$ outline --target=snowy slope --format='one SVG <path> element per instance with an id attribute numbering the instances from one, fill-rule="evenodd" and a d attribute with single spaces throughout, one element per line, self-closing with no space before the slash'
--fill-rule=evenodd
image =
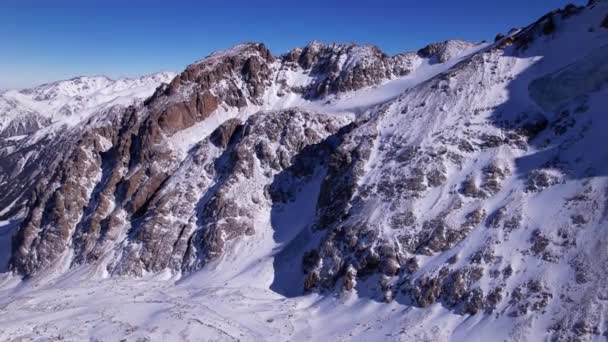
<path id="1" fill-rule="evenodd" d="M 0 339 L 137 340 L 339 340 L 452 341 L 605 340 L 608 254 L 606 247 L 608 154 L 603 147 L 608 93 L 608 54 L 607 1 L 592 1 L 585 7 L 568 6 L 487 45 L 453 41 L 430 45 L 417 52 L 388 57 L 374 47 L 314 43 L 275 59 L 261 44 L 243 44 L 196 62 L 142 104 L 125 111 L 96 112 L 72 127 L 64 137 L 50 140 L 50 149 L 65 148 L 66 154 L 34 170 L 33 202 L 26 201 L 19 216 L 0 223 L 3 247 L 10 245 L 6 236 L 15 236 L 12 253 L 0 255 L 0 265 L 12 269 L 1 276 Z M 71 85 L 60 92 L 38 91 L 46 99 L 74 94 Z"/>
<path id="2" fill-rule="evenodd" d="M 0 94 L 0 136 L 7 138 L 16 135 L 28 134 L 38 126 L 42 127 L 56 122 L 73 125 L 94 112 L 116 105 L 129 106 L 150 96 L 159 84 L 170 82 L 176 74 L 168 72 L 164 72 L 136 78 L 126 78 L 114 80 L 104 76 L 79 77 L 68 80 L 55 82 L 20 91 L 10 90 Z"/>

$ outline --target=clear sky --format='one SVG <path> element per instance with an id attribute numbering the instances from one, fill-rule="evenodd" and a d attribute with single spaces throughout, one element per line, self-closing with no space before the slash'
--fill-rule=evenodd
<path id="1" fill-rule="evenodd" d="M 389 54 L 415 50 L 429 43 L 454 38 L 473 40 L 492 40 L 497 32 L 507 32 L 511 27 L 527 25 L 550 10 L 563 6 L 569 2 L 582 5 L 587 1 L 533 0 L 490 1 L 486 0 L 305 0 L 296 1 L 256 0 L 145 0 L 0 0 L 0 89 L 25 87 L 40 83 L 82 75 L 104 74 L 112 77 L 131 76 L 165 70 L 180 71 L 190 63 L 212 52 L 245 41 L 262 41 L 277 55 L 311 41 L 371 43 L 377 45 Z"/>

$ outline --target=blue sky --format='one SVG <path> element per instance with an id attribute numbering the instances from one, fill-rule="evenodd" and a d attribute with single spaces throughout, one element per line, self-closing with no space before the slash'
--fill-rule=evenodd
<path id="1" fill-rule="evenodd" d="M 531 0 L 491 1 L 473 0 L 452 1 L 414 0 L 302 0 L 298 1 L 244 0 L 223 1 L 142 0 L 1 0 L 0 8 L 0 88 L 17 88 L 80 75 L 106 74 L 113 77 L 132 76 L 164 70 L 180 71 L 188 64 L 214 51 L 245 41 L 262 41 L 277 55 L 315 39 L 327 42 L 351 42 L 376 44 L 389 54 L 418 49 L 431 42 L 455 38 L 474 40 L 493 39 L 496 33 L 508 31 L 512 27 L 526 25 L 554 8 L 562 7 L 569 2 L 582 5 L 587 1 Z"/>

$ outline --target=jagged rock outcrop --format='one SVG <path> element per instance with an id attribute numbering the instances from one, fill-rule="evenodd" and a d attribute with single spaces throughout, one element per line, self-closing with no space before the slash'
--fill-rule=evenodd
<path id="1" fill-rule="evenodd" d="M 307 99 L 316 99 L 380 84 L 384 81 L 406 75 L 415 70 L 426 58 L 432 63 L 444 63 L 454 58 L 475 45 L 474 43 L 456 40 L 452 40 L 428 46 L 417 53 L 412 52 L 400 54 L 390 57 L 374 46 L 368 45 L 361 46 L 353 44 L 346 45 L 338 44 L 325 44 L 315 41 L 303 48 L 294 49 L 282 57 L 282 70 L 299 70 L 313 79 L 309 84 L 291 86 L 291 91 L 302 93 Z M 289 87 L 289 81 L 285 80 L 285 84 Z"/>
<path id="2" fill-rule="evenodd" d="M 457 54 L 467 49 L 471 48 L 474 44 L 470 42 L 459 40 L 450 40 L 442 42 L 431 44 L 419 50 L 418 50 L 417 54 L 424 58 L 429 58 L 431 61 L 431 63 L 443 63 L 453 58 Z"/>
<path id="3" fill-rule="evenodd" d="M 219 109 L 230 111 L 265 106 L 276 75 L 293 63 L 314 78 L 312 83 L 292 84 L 295 89 L 312 89 L 314 98 L 360 89 L 409 72 L 401 63 L 404 57 L 388 57 L 375 47 L 347 45 L 324 45 L 314 42 L 301 51 L 295 50 L 277 60 L 263 44 L 247 43 L 212 55 L 190 66 L 168 84 L 162 85 L 140 106 L 121 111 L 119 107 L 106 113 L 110 119 L 99 120 L 99 115 L 89 119 L 82 129 L 74 128 L 71 135 L 46 148 L 55 149 L 66 145 L 64 153 L 67 157 L 42 164 L 46 176 L 31 179 L 28 213 L 15 239 L 17 247 L 13 256 L 12 267 L 25 274 L 33 274 L 54 262 L 70 248 L 74 250 L 73 263 L 98 261 L 121 239 L 134 237 L 136 242 L 119 247 L 126 250 L 113 264 L 120 272 L 141 274 L 142 270 L 157 271 L 169 267 L 177 270 L 203 264 L 207 256 L 190 254 L 189 261 L 179 261 L 177 256 L 163 257 L 171 248 L 156 246 L 161 223 L 151 217 L 170 210 L 161 211 L 155 199 L 171 181 L 183 161 L 180 154 L 164 146 L 171 137 L 204 121 Z M 210 137 L 210 144 L 226 148 L 233 137 L 231 133 L 240 126 L 230 120 Z M 51 87 L 45 86 L 29 92 L 39 100 L 51 100 L 61 96 Z M 279 161 L 269 160 L 271 168 L 276 171 L 289 166 L 289 155 L 296 152 L 284 150 L 279 156 Z M 226 202 L 218 195 L 210 205 L 210 212 L 225 211 Z M 262 158 L 272 158 L 267 145 L 257 145 L 254 152 Z M 95 87 L 75 78 L 74 85 L 81 92 Z M 235 237 L 254 230 L 232 220 L 230 224 L 244 226 Z M 185 253 L 194 253 L 195 246 L 191 246 L 176 254 L 183 259 Z M 221 254 L 222 247 L 209 247 L 206 254 Z M 153 246 L 143 251 L 139 241 L 146 241 Z M 91 123 L 100 127 L 92 130 L 85 129 Z M 309 128 L 306 135 L 319 135 Z M 92 79 L 103 84 L 108 79 Z M 234 167 L 245 168 L 243 161 Z M 209 220 L 224 220 L 213 215 Z M 208 235 L 214 229 L 203 229 Z M 316 92 L 323 88 L 329 91 Z M 7 196 L 8 201 L 16 196 Z M 233 172 L 230 168 L 223 173 Z"/>
<path id="4" fill-rule="evenodd" d="M 169 135 L 189 127 L 205 119 L 222 104 L 231 107 L 241 108 L 251 104 L 261 104 L 261 99 L 265 90 L 270 84 L 271 72 L 270 67 L 275 58 L 263 44 L 255 44 L 251 43 L 237 46 L 228 51 L 212 54 L 207 58 L 188 67 L 166 87 L 157 90 L 153 97 L 147 100 L 146 104 L 156 112 L 158 117 L 154 118 L 163 130 Z"/>
<path id="5" fill-rule="evenodd" d="M 8 91 L 0 94 L 0 205 L 4 210 L 0 213 L 0 217 L 9 218 L 22 211 L 26 206 L 36 183 L 42 175 L 54 168 L 54 164 L 65 158 L 79 138 L 85 126 L 109 125 L 117 116 L 122 114 L 127 106 L 138 103 L 153 93 L 155 88 L 161 83 L 171 81 L 174 73 L 159 73 L 137 78 L 112 80 L 106 77 L 82 77 L 46 84 L 36 87 L 19 91 Z M 87 117 L 92 113 L 96 114 L 91 118 Z M 47 108 L 43 110 L 31 108 Z"/>
<path id="6" fill-rule="evenodd" d="M 118 273 L 140 274 L 144 271 L 159 271 L 170 268 L 180 271 L 190 271 L 201 268 L 206 263 L 222 255 L 232 240 L 256 235 L 255 215 L 269 200 L 266 189 L 272 182 L 273 176 L 286 169 L 294 166 L 295 156 L 333 134 L 343 125 L 343 119 L 312 114 L 298 110 L 288 110 L 279 112 L 255 114 L 242 123 L 237 120 L 229 120 L 214 131 L 209 138 L 202 141 L 193 149 L 190 155 L 149 201 L 146 210 L 131 229 L 129 244 L 114 266 Z M 241 198 L 247 188 L 246 199 Z M 301 165 L 300 167 L 314 167 L 314 165 Z M 308 173 L 301 169 L 304 176 Z"/>
<path id="7" fill-rule="evenodd" d="M 399 298 L 398 293 L 424 308 L 436 302 L 465 315 L 514 308 L 513 316 L 546 311 L 554 300 L 557 312 L 563 303 L 546 286 L 528 285 L 515 285 L 508 278 L 513 272 L 512 265 L 506 265 L 508 272 L 502 272 L 506 261 L 518 254 L 507 250 L 514 239 L 523 239 L 525 246 L 520 255 L 546 263 L 560 264 L 579 253 L 572 250 L 570 229 L 549 228 L 537 215 L 547 215 L 548 208 L 534 209 L 529 206 L 536 194 L 583 184 L 602 189 L 606 184 L 598 179 L 577 180 L 580 158 L 569 158 L 562 154 L 592 143 L 592 138 L 565 136 L 581 129 L 587 132 L 592 128 L 569 119 L 571 111 L 589 113 L 588 99 L 570 95 L 578 92 L 602 96 L 580 88 L 556 89 L 565 77 L 579 80 L 576 87 L 583 87 L 606 77 L 585 77 L 587 67 L 601 73 L 603 63 L 598 60 L 602 47 L 592 43 L 584 53 L 566 55 L 574 64 L 561 70 L 564 56 L 550 56 L 554 74 L 532 68 L 529 90 L 536 102 L 531 105 L 519 97 L 488 101 L 490 93 L 515 76 L 511 73 L 519 58 L 540 53 L 540 46 L 560 46 L 551 35 L 576 27 L 585 20 L 583 9 L 570 6 L 547 16 L 512 36 L 514 42 L 526 42 L 506 51 L 502 42 L 496 48 L 477 55 L 451 69 L 448 73 L 401 95 L 398 99 L 377 109 L 372 114 L 357 121 L 354 128 L 335 150 L 326 180 L 323 184 L 318 204 L 316 229 L 327 231 L 320 245 L 308 253 L 318 256 L 307 264 L 304 289 L 333 289 L 336 283 L 343 283 L 346 290 L 364 286 L 367 281 L 378 283 L 374 287 L 384 293 L 382 298 Z M 570 226 L 572 210 L 580 210 L 560 202 L 559 209 L 566 226 Z M 434 261 L 409 269 L 409 262 L 421 257 Z M 586 39 L 596 39 L 594 33 L 581 28 L 580 33 Z M 532 157 L 528 156 L 531 146 L 546 151 Z M 583 310 L 576 314 L 598 322 Z M 508 303 L 504 301 L 509 290 L 515 293 Z M 567 94 L 554 99 L 551 103 L 548 97 L 558 93 Z M 539 106 L 542 110 L 528 114 L 524 112 Z M 604 209 L 606 202 L 603 196 L 597 203 Z M 495 209 L 496 200 L 508 204 Z M 435 89 L 443 89 L 442 95 L 432 95 Z M 589 222 L 575 215 L 575 222 Z M 480 70 L 492 71 L 482 76 Z M 462 276 L 473 270 L 473 276 Z M 549 279 L 551 271 L 542 274 Z"/>
<path id="8" fill-rule="evenodd" d="M 333 94 L 355 90 L 378 84 L 382 81 L 407 74 L 412 70 L 402 61 L 408 57 L 402 54 L 391 58 L 374 46 L 342 45 L 335 44 L 327 45 L 317 42 L 313 42 L 304 48 L 292 50 L 285 56 L 284 61 L 286 67 L 299 67 L 314 79 L 310 84 L 295 90 L 303 93 L 308 98 L 320 98 Z"/>

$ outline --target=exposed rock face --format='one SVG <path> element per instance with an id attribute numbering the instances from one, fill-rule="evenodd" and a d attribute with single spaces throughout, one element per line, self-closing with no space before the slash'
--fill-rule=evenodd
<path id="1" fill-rule="evenodd" d="M 432 63 L 443 63 L 449 60 L 454 57 L 454 55 L 459 53 L 471 47 L 475 44 L 465 41 L 459 40 L 449 40 L 439 43 L 431 44 L 421 49 L 417 53 L 418 55 L 425 58 L 431 58 Z"/>
<path id="2" fill-rule="evenodd" d="M 263 199 L 265 186 L 256 175 L 262 174 L 269 183 L 271 175 L 289 167 L 294 156 L 308 146 L 317 143 L 343 125 L 342 120 L 298 111 L 287 111 L 254 116 L 242 124 L 236 120 L 229 120 L 194 148 L 189 158 L 172 171 L 170 180 L 164 172 L 153 178 L 156 165 L 151 162 L 149 171 L 127 171 L 128 160 L 134 156 L 120 154 L 120 145 L 107 150 L 99 140 L 108 132 L 88 131 L 68 158 L 57 165 L 51 178 L 39 181 L 59 186 L 50 188 L 37 187 L 34 204 L 17 238 L 20 248 L 13 257 L 13 267 L 27 275 L 47 266 L 72 244 L 75 253 L 74 262 L 95 261 L 102 257 L 121 235 L 127 234 L 129 242 L 109 266 L 109 271 L 124 274 L 140 274 L 144 271 L 159 271 L 170 268 L 180 271 L 200 268 L 205 262 L 222 254 L 226 242 L 236 238 L 254 234 L 253 215 L 258 204 L 251 202 L 244 205 L 237 200 L 240 188 L 248 185 L 258 187 L 259 191 L 248 195 Z M 113 137 L 118 142 L 125 137 Z"/>
<path id="3" fill-rule="evenodd" d="M 174 73 L 160 73 L 137 78 L 112 80 L 106 77 L 80 77 L 69 80 L 56 82 L 18 91 L 8 91 L 0 94 L 0 207 L 6 209 L 0 212 L 0 217 L 10 218 L 25 208 L 35 184 L 41 176 L 53 169 L 55 165 L 68 155 L 80 137 L 82 128 L 77 126 L 108 126 L 115 122 L 115 127 L 119 126 L 118 119 L 129 105 L 139 103 L 152 94 L 157 86 L 172 79 Z M 92 111 L 96 112 L 93 117 L 87 118 Z M 41 110 L 31 108 L 46 108 Z M 107 139 L 102 139 L 104 145 Z"/>
<path id="4" fill-rule="evenodd" d="M 313 79 L 309 84 L 292 87 L 292 91 L 301 92 L 306 98 L 313 99 L 322 98 L 326 96 L 360 89 L 366 87 L 373 86 L 387 80 L 406 75 L 415 70 L 426 58 L 432 63 L 443 63 L 461 54 L 476 44 L 463 41 L 450 40 L 428 46 L 417 53 L 412 52 L 400 54 L 390 57 L 374 46 L 367 46 L 333 44 L 327 45 L 316 41 L 311 43 L 302 49 L 295 49 L 291 51 L 282 58 L 282 68 L 286 70 L 300 70 Z"/>
<path id="5" fill-rule="evenodd" d="M 292 166 L 295 156 L 310 146 L 320 142 L 329 135 L 335 133 L 342 123 L 338 120 L 295 110 L 255 115 L 242 124 L 232 120 L 222 125 L 208 138 L 197 145 L 188 159 L 174 172 L 173 177 L 164 184 L 150 200 L 137 226 L 133 228 L 126 251 L 116 262 L 116 272 L 138 274 L 144 271 L 159 271 L 168 267 L 180 271 L 190 271 L 202 267 L 205 263 L 222 255 L 231 240 L 256 235 L 254 223 L 255 214 L 266 201 L 264 193 L 265 189 L 272 181 L 272 176 Z M 248 199 L 243 201 L 241 197 L 246 187 Z M 227 138 L 221 144 L 217 143 L 219 135 Z"/>
<path id="6" fill-rule="evenodd" d="M 407 74 L 411 69 L 401 63 L 408 57 L 399 55 L 391 58 L 374 46 L 340 45 L 335 44 L 327 45 L 317 42 L 313 42 L 302 49 L 292 50 L 285 58 L 284 62 L 288 65 L 293 64 L 297 65 L 314 78 L 313 82 L 302 89 L 297 89 L 309 98 L 320 98 L 332 94 L 354 90 L 377 84 L 384 80 Z"/>
<path id="7" fill-rule="evenodd" d="M 492 50 L 472 58 L 450 70 L 449 75 L 436 78 L 358 120 L 333 151 L 326 179 L 322 186 L 317 209 L 316 229 L 326 232 L 321 244 L 310 252 L 318 257 L 305 270 L 307 274 L 305 288 L 332 289 L 341 282 L 346 290 L 364 286 L 366 282 L 377 282 L 375 288 L 382 292 L 381 298 L 399 298 L 398 293 L 422 308 L 436 303 L 462 314 L 509 310 L 512 317 L 520 317 L 536 312 L 545 312 L 557 301 L 563 305 L 554 292 L 562 291 L 534 280 L 517 286 L 511 279 L 514 269 L 503 263 L 515 255 L 507 249 L 513 239 L 523 239 L 521 255 L 547 264 L 565 262 L 579 253 L 571 250 L 572 236 L 569 228 L 553 229 L 533 218 L 540 213 L 525 205 L 538 193 L 549 193 L 567 183 L 604 188 L 606 183 L 597 179 L 579 183 L 572 172 L 578 162 L 550 149 L 531 167 L 529 157 L 514 158 L 508 156 L 525 154 L 530 145 L 548 147 L 539 141 L 551 139 L 559 151 L 575 150 L 586 138 L 569 135 L 581 127 L 571 120 L 564 124 L 575 106 L 587 114 L 588 107 L 575 98 L 560 103 L 559 111 L 548 105 L 549 110 L 521 115 L 526 110 L 520 99 L 483 103 L 484 91 L 472 91 L 469 86 L 474 84 L 493 89 L 511 76 L 496 71 L 515 65 L 499 50 Z M 537 35 L 551 35 L 566 29 L 553 16 L 582 20 L 580 7 L 557 12 L 515 35 L 514 40 L 542 39 Z M 556 213 L 552 222 L 588 222 L 586 218 Z M 594 65 L 598 50 L 588 54 L 569 58 L 583 58 L 576 67 Z M 432 262 L 410 268 L 410 261 L 420 257 L 431 258 Z M 568 212 L 580 210 L 561 201 L 558 206 Z M 485 76 L 478 77 L 483 65 L 495 71 Z M 435 47 L 430 47 L 419 52 L 423 56 L 438 52 Z M 433 99 L 432 90 L 443 89 L 441 100 Z M 597 323 L 586 311 L 576 309 L 577 314 Z M 453 120 L 443 113 L 459 113 L 459 119 Z M 507 205 L 497 207 L 492 203 L 499 198 Z M 597 202 L 603 209 L 606 205 L 605 195 Z M 585 283 L 585 271 L 579 273 L 579 282 Z M 526 55 L 525 49 L 521 49 L 514 54 Z M 550 265 L 543 277 L 550 278 Z M 530 72 L 541 80 L 544 74 Z M 586 332 L 571 325 L 575 331 Z M 556 62 L 555 70 L 562 71 Z"/>
<path id="8" fill-rule="evenodd" d="M 3 129 L 0 134 L 0 138 L 3 139 L 18 136 L 28 135 L 42 128 L 51 124 L 51 120 L 47 118 L 41 116 L 35 113 L 25 113 L 19 116 L 19 120 L 11 120 Z"/>
<path id="9" fill-rule="evenodd" d="M 158 113 L 155 119 L 163 131 L 170 135 L 176 132 L 192 126 L 206 118 L 221 105 L 240 108 L 244 107 L 250 104 L 261 104 L 261 98 L 264 94 L 265 90 L 270 84 L 271 71 L 270 66 L 274 59 L 269 50 L 262 44 L 249 43 L 237 46 L 228 51 L 216 53 L 201 61 L 193 64 L 188 67 L 166 87 L 158 89 L 152 98 L 148 99 L 146 105 Z"/>
<path id="10" fill-rule="evenodd" d="M 68 135 L 44 147 L 39 157 L 27 163 L 20 177 L 31 177 L 33 183 L 27 185 L 31 192 L 28 213 L 15 240 L 20 246 L 13 255 L 14 268 L 29 275 L 52 263 L 67 250 L 68 246 L 66 242 L 71 240 L 76 231 L 81 234 L 79 222 L 89 218 L 83 215 L 91 215 L 95 206 L 99 206 L 99 210 L 108 210 L 110 199 L 94 193 L 100 190 L 102 183 L 116 181 L 109 175 L 110 161 L 116 154 L 109 144 L 117 138 L 114 130 L 110 127 L 87 130 L 81 135 Z M 91 221 L 87 230 L 99 229 L 99 221 Z M 49 152 L 60 150 L 65 153 L 65 158 Z M 114 115 L 114 124 L 118 125 L 119 116 Z M 39 174 L 41 165 L 43 172 Z M 29 172 L 36 172 L 32 176 Z"/>
<path id="11" fill-rule="evenodd" d="M 294 88 L 312 90 L 306 94 L 316 98 L 335 93 L 360 89 L 409 72 L 416 65 L 404 63 L 406 56 L 388 57 L 375 47 L 347 45 L 324 45 L 314 42 L 302 50 L 295 50 L 277 60 L 263 44 L 247 43 L 212 55 L 190 66 L 168 84 L 161 85 L 142 106 L 125 109 L 115 107 L 89 119 L 85 124 L 99 127 L 94 129 L 76 128 L 63 139 L 31 145 L 40 153 L 46 150 L 62 150 L 64 157 L 51 153 L 29 159 L 21 172 L 11 176 L 30 179 L 26 187 L 10 189 L 3 201 L 7 206 L 21 196 L 21 203 L 28 203 L 28 213 L 15 239 L 17 247 L 13 256 L 12 267 L 25 274 L 33 274 L 54 262 L 70 248 L 74 250 L 73 263 L 97 261 L 125 236 L 138 241 L 126 245 L 126 251 L 110 266 L 123 273 L 137 273 L 170 267 L 176 270 L 203 263 L 211 255 L 219 255 L 223 249 L 220 234 L 211 235 L 215 228 L 205 228 L 205 240 L 217 240 L 203 255 L 193 255 L 195 246 L 185 246 L 169 258 L 166 246 L 156 246 L 161 223 L 150 217 L 173 211 L 169 209 L 162 210 L 157 198 L 184 162 L 173 150 L 164 147 L 168 137 L 192 127 L 218 110 L 237 110 L 253 106 L 264 106 L 276 74 L 292 64 L 313 76 L 313 83 L 293 84 Z M 206 210 L 201 201 L 195 209 L 208 211 L 209 219 L 202 216 L 196 219 L 226 220 L 233 228 L 217 230 L 223 232 L 240 227 L 233 237 L 254 233 L 251 225 L 221 216 L 227 211 L 233 215 L 236 209 L 220 195 L 213 197 Z M 266 144 L 259 144 L 252 150 L 276 172 L 289 166 L 289 155 L 306 146 L 301 142 L 290 151 L 281 150 L 276 158 Z M 217 149 L 227 148 L 242 127 L 237 121 L 229 121 L 211 135 L 208 142 Z M 243 146 L 238 164 L 226 155 L 222 162 L 235 165 L 206 177 L 227 178 L 224 174 L 239 170 L 251 178 L 251 161 L 245 162 L 247 152 Z M 51 100 L 63 96 L 52 87 L 42 87 L 29 92 L 39 100 Z M 85 80 L 76 79 L 71 81 L 78 90 L 86 92 L 109 79 Z M 28 150 L 22 149 L 6 158 L 7 168 L 11 168 L 14 159 L 22 159 Z M 309 127 L 305 132 L 307 139 L 322 134 Z M 142 248 L 139 241 L 146 241 L 153 246 Z M 23 206 L 16 206 L 9 214 L 18 212 Z M 189 239 L 190 235 L 180 233 L 181 239 Z M 18 132 L 28 133 L 26 126 Z M 187 262 L 178 260 L 185 257 L 190 258 Z M 45 177 L 38 176 L 43 169 Z"/>

